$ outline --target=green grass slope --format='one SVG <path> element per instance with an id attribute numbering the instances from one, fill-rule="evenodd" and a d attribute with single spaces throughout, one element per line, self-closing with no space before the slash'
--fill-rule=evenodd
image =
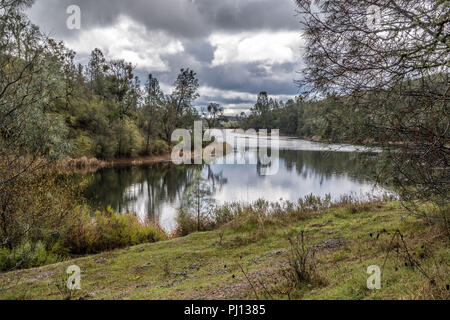
<path id="1" fill-rule="evenodd" d="M 448 244 L 448 239 L 440 229 L 411 216 L 397 203 L 379 203 L 359 208 L 351 207 L 334 208 L 306 214 L 300 217 L 255 224 L 253 219 L 232 222 L 216 231 L 192 234 L 186 237 L 150 244 L 146 244 L 73 260 L 36 269 L 13 272 L 0 275 L 0 299 L 123 299 L 340 299 L 448 299 L 450 250 Z M 314 251 L 315 277 L 321 280 L 294 286 L 286 279 L 291 246 L 288 238 L 298 235 L 301 231 L 305 232 L 305 246 Z M 70 294 L 65 288 L 66 268 L 75 264 L 81 268 L 81 289 Z M 378 290 L 367 290 L 367 267 L 378 264 L 382 270 L 382 288 Z M 396 236 L 396 229 L 402 233 Z"/>

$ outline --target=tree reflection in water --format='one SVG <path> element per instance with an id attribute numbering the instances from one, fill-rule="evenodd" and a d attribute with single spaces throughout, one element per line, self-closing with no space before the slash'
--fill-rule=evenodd
<path id="1" fill-rule="evenodd" d="M 259 173 L 262 165 L 223 165 L 219 164 L 201 165 L 176 165 L 169 163 L 159 163 L 146 166 L 107 168 L 90 175 L 89 185 L 85 191 L 85 196 L 90 204 L 98 208 L 110 206 L 120 212 L 135 212 L 143 219 L 150 219 L 158 222 L 167 229 L 173 228 L 177 209 L 185 191 L 193 181 L 196 172 L 201 171 L 203 176 L 213 186 L 216 199 L 220 202 L 235 201 L 252 201 L 259 198 L 263 198 L 269 201 L 277 201 L 282 197 L 286 200 L 295 201 L 299 198 L 312 193 L 319 196 L 329 193 L 336 198 L 346 192 L 370 191 L 374 184 L 374 180 L 371 175 L 376 162 L 376 155 L 371 155 L 358 153 L 287 150 L 280 150 L 279 174 L 272 176 L 263 176 Z M 245 152 L 253 152 L 247 148 Z"/>

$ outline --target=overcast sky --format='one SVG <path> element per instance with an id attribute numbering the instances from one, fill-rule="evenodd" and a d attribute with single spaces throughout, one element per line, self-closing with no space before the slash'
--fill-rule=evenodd
<path id="1" fill-rule="evenodd" d="M 150 72 L 160 80 L 164 92 L 169 93 L 176 76 L 181 68 L 190 68 L 197 72 L 201 87 L 200 91 L 201 97 L 196 101 L 195 105 L 207 105 L 210 101 L 222 104 L 229 114 L 245 111 L 255 103 L 257 92 L 266 91 L 273 97 L 284 100 L 298 94 L 298 89 L 294 83 L 299 76 L 302 41 L 298 19 L 295 15 L 295 0 L 37 0 L 29 13 L 31 20 L 45 32 L 57 39 L 64 40 L 67 46 L 77 52 L 79 61 L 85 64 L 93 48 L 101 48 L 108 58 L 122 58 L 136 65 L 139 76 L 143 79 Z M 68 5 L 77 4 L 81 9 L 81 30 L 69 30 L 66 25 Z"/>

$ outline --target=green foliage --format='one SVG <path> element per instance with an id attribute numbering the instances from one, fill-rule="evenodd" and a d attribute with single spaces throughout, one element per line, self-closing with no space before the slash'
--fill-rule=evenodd
<path id="1" fill-rule="evenodd" d="M 33 268 L 62 261 L 66 258 L 61 254 L 61 245 L 59 242 L 50 247 L 41 241 L 34 243 L 28 241 L 13 249 L 0 248 L 0 271 L 9 271 L 19 269 Z"/>
<path id="2" fill-rule="evenodd" d="M 239 122 L 240 127 L 246 129 L 280 129 L 282 134 L 293 135 L 310 138 L 315 137 L 328 140 L 335 142 L 343 142 L 348 140 L 355 135 L 354 122 L 366 119 L 363 113 L 356 110 L 350 110 L 342 107 L 342 101 L 334 96 L 330 96 L 325 99 L 318 101 L 307 101 L 300 97 L 294 100 L 289 100 L 284 103 L 280 101 L 276 101 L 267 97 L 267 93 L 261 93 L 255 106 L 249 115 L 241 115 Z M 347 122 L 342 122 L 344 118 Z"/>
<path id="3" fill-rule="evenodd" d="M 199 295 L 199 287 L 214 289 L 201 292 L 204 299 L 254 299 L 255 295 L 236 263 L 242 264 L 260 297 L 270 299 L 332 300 L 337 299 L 437 299 L 449 300 L 449 293 L 446 287 L 449 272 L 450 248 L 444 235 L 434 228 L 408 215 L 399 202 L 375 205 L 366 213 L 343 219 L 335 215 L 337 207 L 306 216 L 304 220 L 287 219 L 267 228 L 265 237 L 256 241 L 252 240 L 253 233 L 237 231 L 226 226 L 216 231 L 200 233 L 163 242 L 146 244 L 141 246 L 93 256 L 81 257 L 60 265 L 47 266 L 38 270 L 26 270 L 0 275 L 0 299 L 61 299 L 61 292 L 50 282 L 60 279 L 60 275 L 68 265 L 78 265 L 82 271 L 82 288 L 80 295 L 88 299 L 101 300 L 128 299 L 188 299 Z M 280 272 L 289 268 L 290 244 L 287 240 L 305 229 L 305 248 L 317 248 L 315 264 L 319 282 L 305 283 L 298 290 Z M 425 256 L 420 258 L 421 267 L 437 280 L 433 283 L 415 268 L 405 266 L 403 259 L 395 253 L 396 243 L 391 243 L 392 236 L 384 232 L 377 240 L 377 233 L 384 229 L 391 233 L 401 229 L 411 253 L 426 252 Z M 366 284 L 367 278 L 366 271 L 368 265 L 384 265 L 386 258 L 386 247 L 392 248 L 382 275 L 382 290 L 368 290 Z M 230 287 L 239 289 L 230 291 Z"/>
<path id="4" fill-rule="evenodd" d="M 119 214 L 108 208 L 107 212 L 96 212 L 95 240 L 91 245 L 90 251 L 95 252 L 139 244 L 139 243 L 154 242 L 166 239 L 165 233 L 160 229 L 151 224 L 147 225 L 142 224 L 135 215 L 125 214 Z"/>
<path id="5" fill-rule="evenodd" d="M 60 261 L 74 254 L 83 254 L 94 253 L 137 244 L 162 240 L 167 238 L 165 232 L 156 226 L 140 222 L 136 216 L 116 213 L 111 208 L 104 212 L 97 212 L 92 216 L 88 207 L 80 204 L 80 198 L 79 194 L 83 181 L 76 186 L 70 178 L 52 173 L 51 170 L 20 178 L 9 184 L 7 188 L 0 188 L 0 245 L 0 270 L 5 271 L 13 269 L 30 268 Z"/>
<path id="6" fill-rule="evenodd" d="M 178 234 L 188 234 L 192 232 L 195 225 L 195 231 L 201 231 L 208 230 L 212 221 L 210 219 L 210 215 L 214 205 L 214 200 L 212 197 L 213 191 L 213 187 L 209 184 L 207 180 L 203 178 L 200 171 L 196 172 L 191 184 L 188 188 L 182 200 L 182 203 L 178 211 L 179 211 L 177 220 L 178 224 Z"/>
<path id="7" fill-rule="evenodd" d="M 199 227 L 197 219 L 186 211 L 182 210 L 178 210 L 177 219 L 176 218 L 177 226 L 176 235 L 180 237 L 183 237 L 198 231 L 198 227 Z M 201 221 L 202 224 L 201 227 L 202 230 L 207 230 L 207 226 L 204 223 L 204 221 Z"/>
<path id="8" fill-rule="evenodd" d="M 142 223 L 135 215 L 129 214 L 120 214 L 109 208 L 105 212 L 97 211 L 92 219 L 86 215 L 82 222 L 74 225 L 69 228 L 64 238 L 64 245 L 71 253 L 78 254 L 85 254 L 96 253 L 139 244 L 145 243 L 155 242 L 168 239 L 166 233 L 160 228 L 150 223 L 146 224 Z"/>
<path id="9" fill-rule="evenodd" d="M 94 156 L 95 154 L 95 145 L 93 139 L 83 133 L 74 139 L 74 149 L 73 156 L 76 158 L 80 158 L 84 156 L 89 156 L 87 157 Z"/>
<path id="10" fill-rule="evenodd" d="M 161 155 L 166 153 L 169 152 L 170 149 L 166 141 L 158 139 L 156 140 L 151 142 L 150 145 L 150 153 L 153 155 Z"/>
<path id="11" fill-rule="evenodd" d="M 142 153 L 144 145 L 144 139 L 141 134 L 136 124 L 132 121 L 126 120 L 123 124 L 116 127 L 116 135 L 119 141 L 117 154 L 122 156 L 129 157 L 135 157 Z"/>
<path id="12" fill-rule="evenodd" d="M 159 81 L 151 75 L 142 93 L 138 79 L 134 76 L 132 66 L 123 61 L 105 61 L 100 50 L 96 49 L 93 53 L 88 67 L 86 77 L 82 75 L 77 84 L 76 94 L 72 96 L 70 102 L 71 108 L 65 108 L 63 102 L 53 108 L 57 112 L 63 115 L 70 130 L 69 136 L 74 146 L 72 157 L 94 156 L 100 159 L 107 159 L 121 157 L 135 157 L 141 155 L 157 155 L 167 152 L 172 132 L 178 127 L 191 128 L 193 121 L 200 117 L 191 106 L 191 102 L 198 96 L 196 92 L 198 87 L 194 72 L 187 70 L 182 70 L 178 80 L 176 89 L 171 96 L 165 96 L 159 87 Z"/>

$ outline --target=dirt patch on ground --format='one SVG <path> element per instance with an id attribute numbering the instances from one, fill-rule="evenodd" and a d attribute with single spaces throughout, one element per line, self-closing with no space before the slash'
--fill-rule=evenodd
<path id="1" fill-rule="evenodd" d="M 331 249 L 335 249 L 339 248 L 343 246 L 347 243 L 347 240 L 345 238 L 341 237 L 336 237 L 338 238 L 327 239 L 329 240 L 324 240 L 315 245 L 315 248 L 319 250 L 323 250 L 326 249 L 330 250 Z"/>
<path id="2" fill-rule="evenodd" d="M 278 281 L 276 279 L 281 280 L 281 275 L 278 268 L 263 270 L 247 274 L 250 281 L 249 282 L 243 274 L 235 275 L 230 275 L 230 277 L 226 284 L 221 285 L 205 293 L 200 293 L 187 297 L 188 300 L 206 299 L 209 300 L 219 300 L 242 299 L 244 298 L 255 299 L 256 297 L 253 292 L 253 286 L 258 294 L 258 298 L 262 298 L 266 289 L 270 291 L 272 285 Z M 248 296 L 249 291 L 253 293 L 253 296 Z M 282 264 L 278 267 L 281 268 Z"/>

